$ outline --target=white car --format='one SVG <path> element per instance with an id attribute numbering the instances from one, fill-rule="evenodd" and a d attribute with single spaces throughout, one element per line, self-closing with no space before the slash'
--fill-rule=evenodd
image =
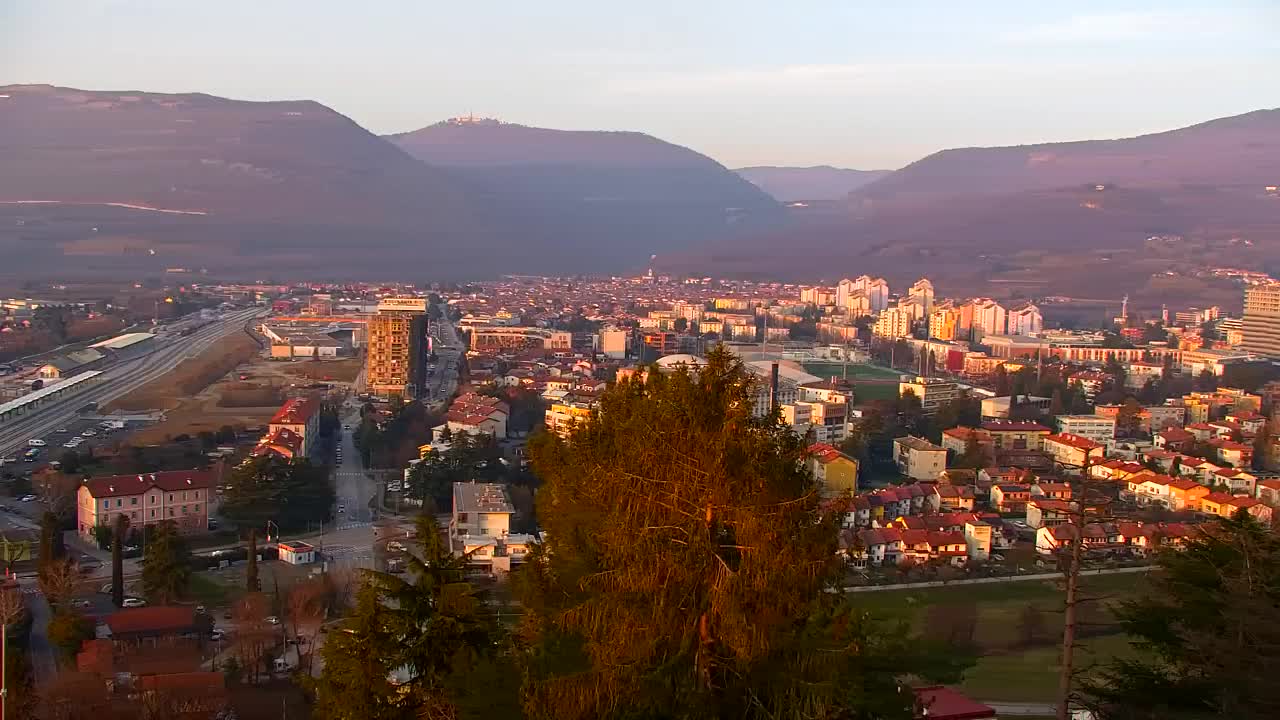
<path id="1" fill-rule="evenodd" d="M 266 618 L 266 622 L 271 625 L 280 625 L 280 619 L 276 616 L 269 616 Z"/>
<path id="2" fill-rule="evenodd" d="M 28 494 L 20 498 L 20 502 L 31 502 L 36 500 L 37 496 L 32 494 Z"/>
<path id="3" fill-rule="evenodd" d="M 145 600 L 141 598 L 131 597 L 123 599 L 122 608 L 138 608 L 145 607 L 147 604 Z"/>
<path id="4" fill-rule="evenodd" d="M 69 431 L 69 429 L 64 427 L 65 428 L 59 428 L 55 430 L 55 434 L 67 434 Z"/>
<path id="5" fill-rule="evenodd" d="M 63 447 L 67 449 L 74 449 L 78 447 L 80 443 L 76 442 L 67 442 L 62 444 Z"/>
<path id="6" fill-rule="evenodd" d="M 337 508 L 337 512 L 341 514 L 341 513 L 345 513 L 346 508 L 345 505 L 340 504 Z"/>
<path id="7" fill-rule="evenodd" d="M 81 437 L 87 438 L 96 436 L 97 432 L 92 429 L 87 429 L 81 433 Z"/>
<path id="8" fill-rule="evenodd" d="M 47 445 L 46 441 L 39 439 L 30 439 L 28 442 L 29 446 L 34 447 L 43 447 Z"/>

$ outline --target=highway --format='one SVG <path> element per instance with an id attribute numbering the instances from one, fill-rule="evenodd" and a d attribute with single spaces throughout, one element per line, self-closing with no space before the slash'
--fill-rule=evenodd
<path id="1" fill-rule="evenodd" d="M 186 358 L 197 355 L 229 334 L 242 331 L 246 323 L 267 313 L 267 309 L 254 307 L 229 313 L 222 319 L 211 322 L 188 336 L 159 335 L 156 339 L 157 347 L 150 353 L 106 367 L 101 376 L 82 391 L 46 405 L 0 426 L 0 456 L 7 456 L 26 446 L 29 439 L 42 437 L 76 420 L 82 407 L 92 402 L 104 404 L 150 382 L 157 380 Z"/>

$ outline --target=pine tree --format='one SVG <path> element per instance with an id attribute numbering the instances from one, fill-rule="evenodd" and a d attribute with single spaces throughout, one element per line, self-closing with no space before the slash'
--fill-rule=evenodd
<path id="1" fill-rule="evenodd" d="M 147 544 L 142 564 L 141 580 L 148 598 L 158 604 L 170 604 L 183 595 L 189 586 L 191 571 L 189 549 L 172 521 L 166 521 L 158 526 Z"/>
<path id="2" fill-rule="evenodd" d="M 1280 717 L 1280 687 L 1274 680 L 1280 664 L 1280 537 L 1242 511 L 1232 518 L 1221 520 L 1187 541 L 1183 549 L 1158 555 L 1159 573 L 1153 573 L 1153 587 L 1146 596 L 1123 603 L 1116 614 L 1132 643 L 1145 652 L 1112 661 L 1086 688 L 1100 717 L 1106 720 L 1146 720 L 1218 718 L 1249 720 Z"/>
<path id="3" fill-rule="evenodd" d="M 389 677 L 397 668 L 393 660 L 399 645 L 396 638 L 385 629 L 388 611 L 374 586 L 366 585 L 358 593 L 354 615 L 345 622 L 342 630 L 328 633 L 321 652 L 324 664 L 320 678 L 307 681 L 315 697 L 314 713 L 317 720 L 407 720 L 410 716 L 399 704 L 399 693 Z"/>
<path id="4" fill-rule="evenodd" d="M 331 633 L 323 651 L 324 670 L 315 683 L 318 716 L 331 720 L 371 717 L 457 718 L 459 703 L 467 692 L 493 696 L 495 687 L 467 687 L 467 677 L 478 661 L 490 653 L 494 644 L 493 625 L 470 584 L 465 581 L 466 559 L 454 556 L 444 544 L 434 517 L 427 515 L 418 519 L 418 552 L 407 555 L 407 575 L 370 572 L 360 592 L 356 615 L 345 628 L 349 633 Z M 398 679 L 395 688 L 372 681 L 369 677 L 380 672 L 384 676 L 393 671 Z M 357 699 L 368 704 L 375 714 L 365 715 Z M 332 638 L 343 636 L 345 641 L 332 646 Z"/>
<path id="5" fill-rule="evenodd" d="M 719 348 L 696 374 L 650 372 L 645 381 L 623 381 L 603 394 L 599 412 L 568 439 L 544 433 L 530 445 L 534 468 L 543 481 L 538 516 L 549 537 L 548 546 L 535 548 L 520 575 L 525 669 L 524 703 L 527 717 L 578 720 L 589 718 L 819 718 L 911 717 L 910 694 L 899 692 L 898 679 L 921 654 L 904 634 L 880 636 L 881 626 L 828 590 L 842 575 L 836 552 L 836 519 L 821 512 L 816 486 L 803 461 L 805 443 L 776 419 L 753 417 L 753 382 L 741 363 Z"/>

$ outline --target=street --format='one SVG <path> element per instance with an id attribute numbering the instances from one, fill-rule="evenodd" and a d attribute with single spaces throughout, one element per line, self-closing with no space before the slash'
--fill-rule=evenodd
<path id="1" fill-rule="evenodd" d="M 36 685 L 41 685 L 53 679 L 57 671 L 57 661 L 55 650 L 50 643 L 47 634 L 47 627 L 52 615 L 50 605 L 40 590 L 36 578 L 21 578 L 18 583 L 26 599 L 27 605 L 32 617 L 32 623 L 29 639 L 33 679 Z"/>

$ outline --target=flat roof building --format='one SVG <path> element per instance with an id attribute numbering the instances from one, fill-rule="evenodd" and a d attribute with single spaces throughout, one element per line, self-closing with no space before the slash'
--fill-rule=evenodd
<path id="1" fill-rule="evenodd" d="M 408 399 L 415 398 L 423 384 L 425 370 L 424 355 L 424 337 L 426 333 L 426 300 L 422 298 L 385 298 L 380 301 L 377 313 L 368 321 L 368 346 L 366 364 L 366 382 L 369 392 L 382 397 L 397 396 Z"/>

